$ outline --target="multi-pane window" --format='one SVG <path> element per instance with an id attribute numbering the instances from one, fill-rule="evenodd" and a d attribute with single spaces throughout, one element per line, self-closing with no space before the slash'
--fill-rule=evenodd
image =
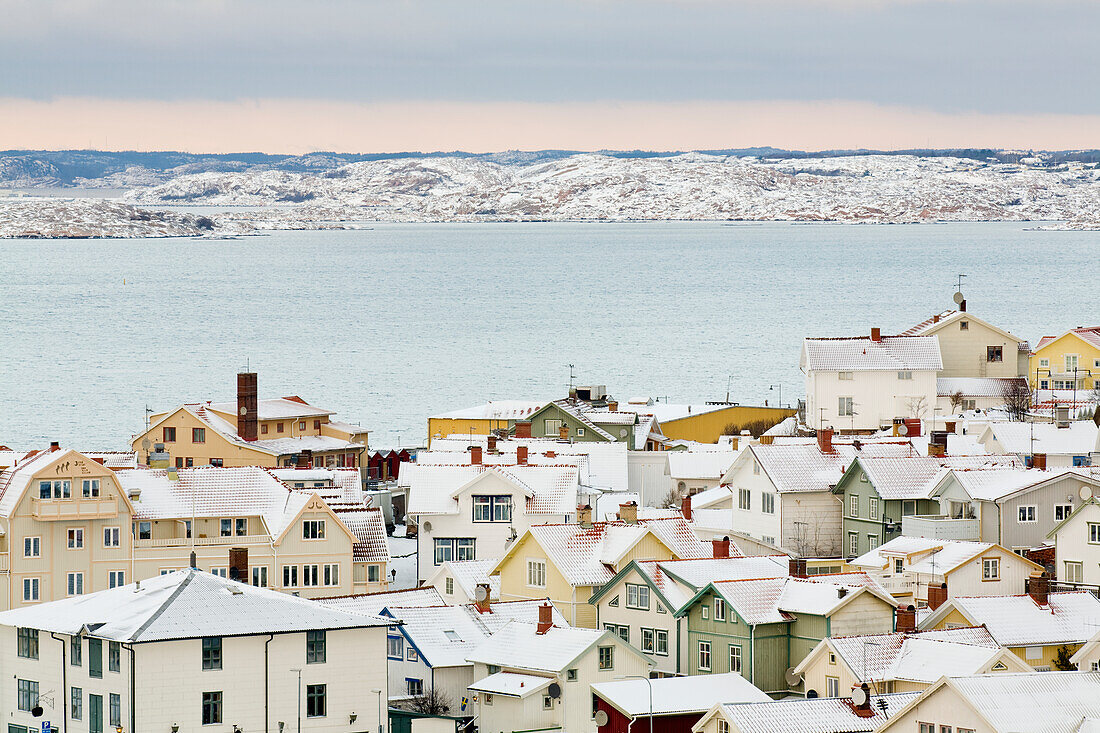
<path id="1" fill-rule="evenodd" d="M 768 514 L 775 514 L 775 494 L 766 492 L 761 493 L 762 512 Z"/>
<path id="2" fill-rule="evenodd" d="M 913 379 L 913 375 L 912 371 L 908 370 L 902 370 L 897 372 L 897 376 L 899 380 L 903 380 L 910 381 Z"/>
<path id="3" fill-rule="evenodd" d="M 307 717 L 323 717 L 327 715 L 326 684 L 311 684 L 306 686 L 306 713 Z"/>
<path id="4" fill-rule="evenodd" d="M 302 565 L 302 585 L 305 587 L 314 587 L 319 585 L 319 566 L 315 564 Z"/>
<path id="5" fill-rule="evenodd" d="M 77 667 L 82 666 L 83 638 L 77 634 L 70 637 L 70 664 Z"/>
<path id="6" fill-rule="evenodd" d="M 216 724 L 222 723 L 222 691 L 214 692 L 202 692 L 202 698 L 201 719 L 203 725 Z"/>
<path id="7" fill-rule="evenodd" d="M 999 580 L 999 558 L 982 558 L 982 566 L 983 580 Z"/>
<path id="8" fill-rule="evenodd" d="M 858 542 L 858 533 L 854 532 L 850 532 L 848 535 L 848 554 L 851 556 L 855 556 L 859 555 Z"/>
<path id="9" fill-rule="evenodd" d="M 311 630 L 306 632 L 306 664 L 316 664 L 325 663 L 326 659 L 326 634 L 325 630 Z"/>
<path id="10" fill-rule="evenodd" d="M 235 521 L 235 534 L 238 536 L 246 536 L 248 533 L 248 518 L 237 518 Z"/>
<path id="11" fill-rule="evenodd" d="M 1100 523 L 1088 523 L 1088 538 L 1089 543 L 1100 543 Z"/>
<path id="12" fill-rule="evenodd" d="M 96 638 L 88 638 L 89 676 L 98 679 L 103 677 L 102 661 L 102 639 Z"/>
<path id="13" fill-rule="evenodd" d="M 201 654 L 202 670 L 218 670 L 222 669 L 222 637 L 205 637 L 202 639 Z"/>
<path id="14" fill-rule="evenodd" d="M 120 527 L 105 527 L 103 530 L 103 541 L 104 547 L 120 547 Z"/>
<path id="15" fill-rule="evenodd" d="M 854 398 L 850 396 L 842 396 L 838 398 L 838 415 L 842 417 L 847 416 L 854 416 Z"/>
<path id="16" fill-rule="evenodd" d="M 870 518 L 875 519 L 879 518 L 879 499 L 876 497 L 869 497 L 869 509 L 868 514 Z"/>
<path id="17" fill-rule="evenodd" d="M 849 515 L 852 517 L 859 517 L 859 496 L 856 494 L 852 494 L 849 498 Z"/>
<path id="18" fill-rule="evenodd" d="M 746 488 L 740 488 L 738 494 L 738 503 L 739 509 L 746 510 L 751 510 L 751 491 Z"/>
<path id="19" fill-rule="evenodd" d="M 71 572 L 67 574 L 67 590 L 69 596 L 80 595 L 84 593 L 84 574 L 81 572 Z"/>
<path id="20" fill-rule="evenodd" d="M 740 645 L 730 645 L 729 650 L 729 661 L 730 665 L 729 672 L 742 672 L 742 649 Z"/>
<path id="21" fill-rule="evenodd" d="M 67 499 L 71 498 L 71 481 L 67 480 L 56 480 L 52 481 L 39 481 L 39 499 Z"/>
<path id="22" fill-rule="evenodd" d="M 380 565 L 374 564 L 367 565 L 367 578 L 368 582 L 375 583 L 380 581 L 381 571 Z M 453 592 L 453 580 L 452 583 L 452 590 L 448 592 Z M 452 580 L 449 577 L 448 580 Z"/>
<path id="23" fill-rule="evenodd" d="M 121 671 L 121 642 L 111 641 L 108 646 L 108 670 L 117 673 Z"/>
<path id="24" fill-rule="evenodd" d="M 650 590 L 648 586 L 635 584 L 626 584 L 626 606 L 629 608 L 649 610 L 650 606 Z"/>
<path id="25" fill-rule="evenodd" d="M 387 639 L 387 655 L 389 659 L 403 660 L 403 637 L 397 636 L 389 636 Z"/>
<path id="26" fill-rule="evenodd" d="M 562 421 L 558 419 L 544 419 L 544 435 L 548 437 L 558 437 L 560 432 L 560 428 L 562 424 Z"/>
<path id="27" fill-rule="evenodd" d="M 649 653 L 653 653 L 655 649 L 655 633 L 654 629 L 646 628 L 640 628 L 641 640 L 641 651 Z"/>
<path id="28" fill-rule="evenodd" d="M 609 670 L 613 669 L 614 647 L 610 646 L 600 646 L 598 650 L 599 670 Z"/>
<path id="29" fill-rule="evenodd" d="M 121 713 L 121 698 L 119 694 L 115 693 L 110 693 L 109 698 L 109 716 L 110 726 L 120 727 L 122 718 Z"/>
<path id="30" fill-rule="evenodd" d="M 28 602 L 36 601 L 40 600 L 39 591 L 40 582 L 39 578 L 23 578 L 23 601 Z"/>
<path id="31" fill-rule="evenodd" d="M 450 595 L 454 593 L 454 580 L 450 577 L 445 577 L 445 594 Z"/>
<path id="32" fill-rule="evenodd" d="M 39 557 L 41 552 L 41 537 L 24 537 L 24 557 Z"/>
<path id="33" fill-rule="evenodd" d="M 1079 561 L 1064 561 L 1065 572 L 1064 573 L 1064 580 L 1068 582 L 1073 582 L 1080 583 L 1083 579 L 1083 563 Z"/>
<path id="34" fill-rule="evenodd" d="M 84 546 L 84 530 L 81 528 L 67 529 L 67 547 L 70 549 L 82 549 Z"/>
<path id="35" fill-rule="evenodd" d="M 17 708 L 21 711 L 29 712 L 38 704 L 39 698 L 39 683 L 36 681 L 17 679 Z"/>
<path id="36" fill-rule="evenodd" d="M 137 524 L 137 539 L 142 540 L 151 539 L 151 521 L 139 521 Z"/>
<path id="37" fill-rule="evenodd" d="M 416 678 L 406 678 L 407 694 L 411 696 L 418 696 L 423 695 L 423 680 Z"/>
<path id="38" fill-rule="evenodd" d="M 335 586 L 339 584 L 339 564 L 325 564 L 323 567 L 323 584 L 326 586 Z"/>
<path id="39" fill-rule="evenodd" d="M 163 442 L 167 443 L 171 443 L 176 441 L 176 428 L 165 426 L 162 433 Z"/>
<path id="40" fill-rule="evenodd" d="M 1054 518 L 1056 522 L 1064 521 L 1073 511 L 1073 504 L 1056 504 L 1054 507 Z"/>
<path id="41" fill-rule="evenodd" d="M 833 698 L 839 697 L 839 678 L 835 677 L 826 677 L 826 697 Z"/>
<path id="42" fill-rule="evenodd" d="M 98 498 L 100 495 L 100 479 L 82 479 L 82 496 L 85 498 Z"/>
<path id="43" fill-rule="evenodd" d="M 879 547 L 879 538 L 877 534 L 867 534 L 868 544 L 868 551 L 873 550 Z"/>
<path id="44" fill-rule="evenodd" d="M 726 617 L 726 604 L 724 599 L 716 597 L 714 600 L 714 620 L 719 621 L 725 621 Z"/>
<path id="45" fill-rule="evenodd" d="M 205 428 L 192 428 L 192 443 L 205 443 Z"/>
<path id="46" fill-rule="evenodd" d="M 252 574 L 252 585 L 259 587 L 268 587 L 268 570 L 267 566 L 255 566 L 251 568 Z"/>
<path id="47" fill-rule="evenodd" d="M 294 565 L 283 565 L 283 587 L 298 587 L 298 566 Z"/>
<path id="48" fill-rule="evenodd" d="M 37 629 L 19 627 L 17 631 L 17 656 L 32 659 L 39 659 L 39 633 Z"/>
<path id="49" fill-rule="evenodd" d="M 542 588 L 546 587 L 546 564 L 545 560 L 539 560 L 527 559 L 527 586 Z"/>
<path id="50" fill-rule="evenodd" d="M 454 555 L 456 560 L 460 561 L 471 560 L 475 560 L 475 542 L 474 538 L 459 538 L 455 540 L 455 548 Z"/>
<path id="51" fill-rule="evenodd" d="M 1003 362 L 1003 346 L 987 346 L 987 362 Z"/>
<path id="52" fill-rule="evenodd" d="M 720 719 L 717 722 L 716 733 L 730 733 L 729 723 L 726 720 Z"/>
<path id="53" fill-rule="evenodd" d="M 668 656 L 668 631 L 658 629 L 656 632 L 656 636 L 655 653 L 659 655 Z"/>
<path id="54" fill-rule="evenodd" d="M 894 572 L 897 574 L 902 574 L 904 567 L 904 562 L 903 558 L 894 558 Z"/>
<path id="55" fill-rule="evenodd" d="M 1036 506 L 1032 505 L 1018 506 L 1018 523 L 1032 523 L 1036 521 Z"/>
<path id="56" fill-rule="evenodd" d="M 698 668 L 702 671 L 710 671 L 711 667 L 711 643 L 708 641 L 700 641 L 698 647 Z"/>
<path id="57" fill-rule="evenodd" d="M 303 528 L 303 539 L 312 540 L 325 539 L 325 520 L 304 520 L 302 524 Z"/>
<path id="58" fill-rule="evenodd" d="M 111 588 L 119 587 L 125 585 L 125 572 L 121 570 L 117 570 L 115 571 L 109 571 L 109 576 L 108 578 L 109 582 L 108 587 Z"/>
<path id="59" fill-rule="evenodd" d="M 227 537 L 232 536 L 232 519 L 228 518 L 224 518 L 220 520 L 220 536 Z"/>
<path id="60" fill-rule="evenodd" d="M 473 499 L 473 522 L 510 522 L 512 518 L 511 505 L 511 497 L 507 495 L 498 496 L 476 495 Z"/>
<path id="61" fill-rule="evenodd" d="M 854 378 L 854 373 L 851 371 L 842 371 L 838 373 L 838 379 L 842 381 L 852 381 Z"/>
<path id="62" fill-rule="evenodd" d="M 81 720 L 83 713 L 83 699 L 82 688 L 72 686 L 70 698 L 70 717 L 74 720 Z"/>

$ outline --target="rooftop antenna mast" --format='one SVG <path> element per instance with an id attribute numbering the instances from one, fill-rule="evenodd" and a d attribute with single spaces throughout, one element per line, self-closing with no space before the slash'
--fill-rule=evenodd
<path id="1" fill-rule="evenodd" d="M 569 372 L 569 387 L 570 393 L 573 388 L 575 375 L 574 370 L 575 365 L 571 363 L 568 364 Z"/>
<path id="2" fill-rule="evenodd" d="M 956 277 L 956 290 L 961 292 L 963 283 L 963 279 L 969 275 L 963 274 L 958 274 Z"/>

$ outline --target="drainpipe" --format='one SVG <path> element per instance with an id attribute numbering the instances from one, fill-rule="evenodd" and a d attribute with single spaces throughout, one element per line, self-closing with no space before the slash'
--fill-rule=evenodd
<path id="1" fill-rule="evenodd" d="M 681 673 L 682 642 L 681 631 L 681 627 L 682 617 L 676 617 L 676 670 L 677 674 Z"/>
<path id="2" fill-rule="evenodd" d="M 264 706 L 265 714 L 264 727 L 265 733 L 268 733 L 270 717 L 269 710 L 269 644 L 273 639 L 274 633 L 269 633 L 268 638 L 265 642 L 264 659 L 265 657 L 264 674 Z"/>
<path id="3" fill-rule="evenodd" d="M 750 671 L 752 684 L 756 685 L 755 674 L 756 660 L 754 636 L 755 634 L 755 625 L 750 625 L 750 652 L 751 656 Z"/>
<path id="4" fill-rule="evenodd" d="M 133 644 L 124 645 L 129 652 L 131 661 L 130 668 L 130 729 L 131 733 L 135 732 L 136 712 L 136 678 L 135 671 L 136 659 Z"/>
<path id="5" fill-rule="evenodd" d="M 69 702 L 67 680 L 67 661 L 66 656 L 67 652 L 65 640 L 58 637 L 54 632 L 50 632 L 50 636 L 62 644 L 61 666 L 62 688 L 62 692 L 60 696 L 61 703 L 63 710 L 63 722 L 62 733 L 68 733 Z"/>

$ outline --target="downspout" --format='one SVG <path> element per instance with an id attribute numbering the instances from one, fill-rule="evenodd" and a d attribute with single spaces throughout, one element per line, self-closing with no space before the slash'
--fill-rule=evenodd
<path id="1" fill-rule="evenodd" d="M 756 685 L 755 672 L 756 664 L 755 643 L 754 639 L 755 633 L 755 625 L 750 625 L 750 645 L 751 661 L 750 665 L 751 679 L 752 684 Z"/>
<path id="2" fill-rule="evenodd" d="M 136 713 L 136 676 L 135 672 L 136 658 L 133 644 L 125 645 L 130 653 L 131 660 L 130 669 L 130 727 L 131 733 L 135 731 Z"/>
<path id="3" fill-rule="evenodd" d="M 67 675 L 66 642 L 57 636 L 54 632 L 50 632 L 50 636 L 62 644 L 61 667 L 62 665 L 62 692 L 60 696 L 63 710 L 63 722 L 62 733 L 68 733 L 69 701 L 67 681 Z"/>
<path id="4" fill-rule="evenodd" d="M 270 714 L 269 709 L 269 644 L 273 639 L 274 633 L 269 633 L 268 638 L 265 642 L 264 656 L 265 660 L 264 671 L 264 709 L 265 713 L 264 728 L 265 733 L 268 733 L 269 729 Z"/>
<path id="5" fill-rule="evenodd" d="M 681 667 L 682 649 L 681 625 L 682 617 L 678 616 L 676 619 L 676 671 L 679 675 L 682 671 Z"/>

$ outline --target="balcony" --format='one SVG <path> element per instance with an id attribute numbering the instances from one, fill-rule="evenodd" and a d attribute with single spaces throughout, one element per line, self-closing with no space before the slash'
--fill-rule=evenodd
<path id="1" fill-rule="evenodd" d="M 894 576 L 879 576 L 876 579 L 884 589 L 892 595 L 912 595 L 916 593 L 918 586 L 918 582 L 906 575 L 898 575 Z"/>
<path id="2" fill-rule="evenodd" d="M 41 521 L 54 521 L 84 519 L 110 519 L 118 516 L 118 503 L 116 499 L 110 498 L 91 498 L 49 499 L 33 498 L 31 502 L 31 516 L 35 519 Z"/>
<path id="3" fill-rule="evenodd" d="M 247 535 L 243 536 L 233 536 L 199 537 L 194 539 L 183 537 L 148 539 L 135 539 L 133 545 L 135 550 L 161 548 L 184 548 L 193 546 L 198 547 L 205 547 L 220 546 L 231 547 L 262 545 L 271 545 L 271 538 L 267 535 Z"/>
<path id="4" fill-rule="evenodd" d="M 979 520 L 975 518 L 954 518 L 944 515 L 910 515 L 902 518 L 902 534 L 906 536 L 950 540 L 976 541 L 980 540 L 980 529 Z"/>

